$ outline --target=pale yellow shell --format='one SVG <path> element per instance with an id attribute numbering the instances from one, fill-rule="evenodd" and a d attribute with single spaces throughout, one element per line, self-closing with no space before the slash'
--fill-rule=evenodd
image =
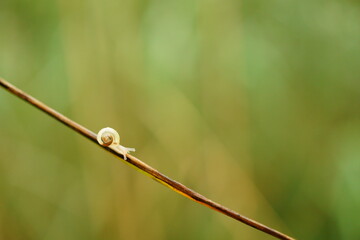
<path id="1" fill-rule="evenodd" d="M 120 143 L 120 137 L 116 130 L 115 130 L 111 128 L 108 127 L 101 129 L 97 135 L 97 140 L 99 144 L 104 146 L 119 145 Z M 105 137 L 108 138 L 110 137 L 111 141 L 112 142 L 105 142 L 104 139 Z"/>

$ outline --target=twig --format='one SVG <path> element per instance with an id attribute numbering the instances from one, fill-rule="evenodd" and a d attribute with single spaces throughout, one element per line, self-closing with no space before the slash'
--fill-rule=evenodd
<path id="1" fill-rule="evenodd" d="M 99 145 L 97 141 L 97 135 L 91 131 L 61 114 L 24 92 L 14 86 L 6 81 L 0 78 L 0 85 L 13 94 L 24 100 L 60 122 L 64 124 L 104 149 L 125 161 L 125 162 L 135 167 L 148 175 L 157 181 L 175 191 L 190 199 L 230 217 L 254 228 L 280 239 L 293 240 L 293 238 L 273 229 L 246 217 L 211 200 L 205 197 L 182 184 L 173 180 L 141 161 L 135 157 L 128 154 L 126 160 L 125 160 L 123 155 L 107 147 Z"/>

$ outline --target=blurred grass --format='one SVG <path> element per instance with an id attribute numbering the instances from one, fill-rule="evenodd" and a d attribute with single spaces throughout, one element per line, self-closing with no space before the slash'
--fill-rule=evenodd
<path id="1" fill-rule="evenodd" d="M 360 44 L 360 7 L 357 1 L 267 1 L 261 0 L 245 1 L 133 1 L 3 0 L 0 4 L 0 74 L 11 82 L 78 122 L 95 131 L 108 125 L 119 131 L 124 145 L 137 147 L 136 156 L 163 172 L 215 200 L 245 215 L 302 239 L 359 239 L 360 227 L 356 220 L 360 205 L 359 176 L 360 138 Z M 139 174 L 53 120 L 5 92 L 0 92 L 0 239 L 267 239 L 271 238 L 174 194 Z"/>

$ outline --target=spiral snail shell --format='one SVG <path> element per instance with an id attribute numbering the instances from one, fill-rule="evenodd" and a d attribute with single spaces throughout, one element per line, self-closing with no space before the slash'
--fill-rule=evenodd
<path id="1" fill-rule="evenodd" d="M 100 145 L 107 146 L 107 147 L 111 145 L 119 145 L 120 143 L 120 137 L 117 131 L 111 128 L 107 127 L 102 129 L 101 129 L 97 135 L 97 140 Z"/>
<path id="2" fill-rule="evenodd" d="M 113 150 L 118 151 L 123 155 L 125 160 L 127 159 L 126 157 L 126 153 L 127 155 L 129 151 L 135 151 L 135 149 L 133 148 L 128 148 L 121 145 L 120 144 L 120 137 L 117 131 L 111 128 L 107 127 L 100 130 L 97 135 L 97 140 L 99 144 L 103 146 L 112 148 Z"/>

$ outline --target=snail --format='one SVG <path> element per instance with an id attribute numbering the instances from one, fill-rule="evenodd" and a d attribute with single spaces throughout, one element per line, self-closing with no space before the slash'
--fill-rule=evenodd
<path id="1" fill-rule="evenodd" d="M 118 151 L 123 155 L 125 160 L 127 159 L 126 155 L 131 151 L 135 151 L 135 148 L 128 148 L 121 145 L 120 144 L 120 137 L 117 131 L 111 128 L 107 127 L 100 130 L 97 135 L 97 140 L 99 144 L 103 146 L 108 147 L 116 151 Z"/>

